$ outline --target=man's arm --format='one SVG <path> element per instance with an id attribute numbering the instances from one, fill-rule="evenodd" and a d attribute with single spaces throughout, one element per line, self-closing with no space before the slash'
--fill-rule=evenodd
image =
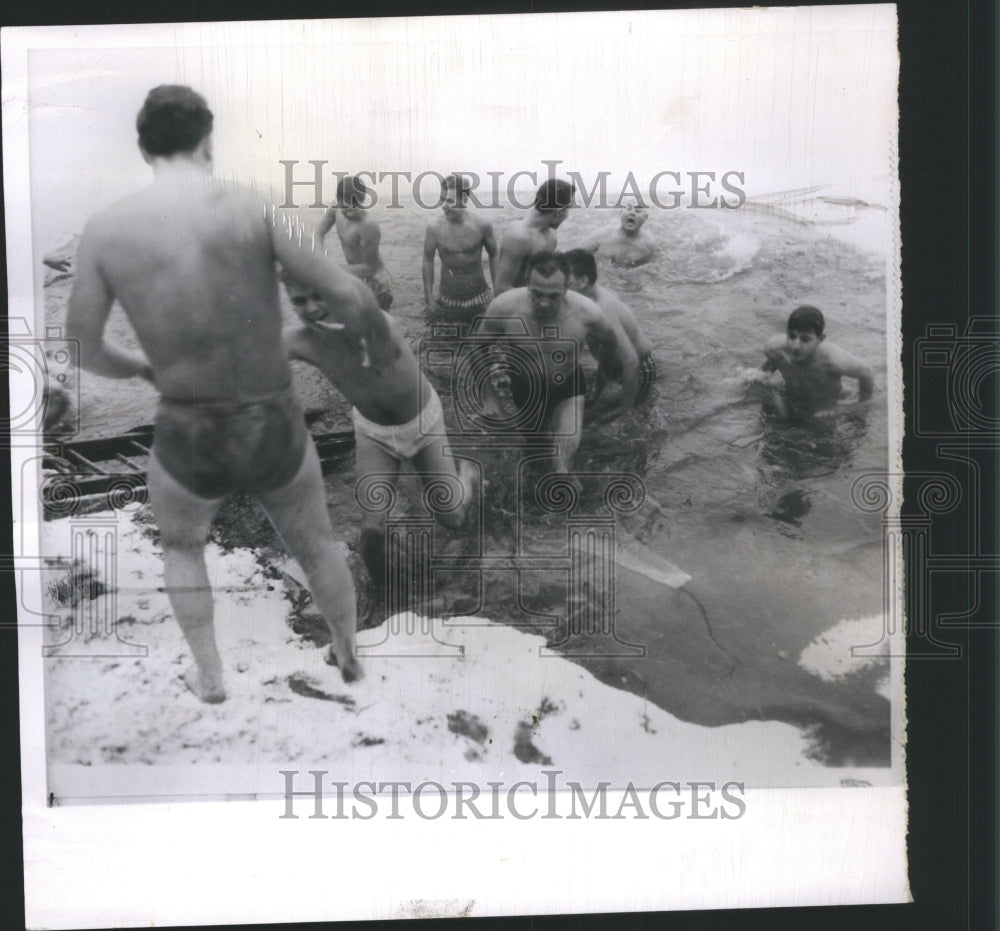
<path id="1" fill-rule="evenodd" d="M 653 346 L 640 329 L 634 315 L 629 307 L 622 302 L 616 300 L 616 309 L 618 313 L 620 325 L 632 344 L 639 358 L 644 358 L 653 350 Z"/>
<path id="2" fill-rule="evenodd" d="M 839 350 L 837 356 L 836 363 L 841 375 L 857 379 L 859 387 L 858 401 L 865 401 L 871 398 L 874 388 L 874 372 L 870 366 L 844 350 Z"/>
<path id="3" fill-rule="evenodd" d="M 326 235 L 335 224 L 336 216 L 336 208 L 332 207 L 327 210 L 316 229 L 316 236 L 321 243 Z"/>
<path id="4" fill-rule="evenodd" d="M 588 342 L 594 348 L 599 359 L 614 356 L 620 366 L 623 391 L 620 405 L 625 409 L 634 405 L 639 389 L 639 360 L 635 350 L 620 325 L 614 326 L 596 304 L 592 304 L 593 312 L 590 316 Z"/>
<path id="5" fill-rule="evenodd" d="M 290 236 L 274 227 L 269 227 L 276 260 L 286 269 L 293 279 L 319 293 L 333 321 L 343 325 L 354 336 L 363 341 L 373 363 L 389 363 L 397 357 L 399 351 L 393 346 L 391 331 L 386 316 L 380 309 L 370 289 L 362 282 L 335 265 L 304 241 L 301 245 L 294 236 Z"/>
<path id="6" fill-rule="evenodd" d="M 598 230 L 586 237 L 577 248 L 580 248 L 592 253 L 596 253 L 605 240 L 607 234 L 602 230 Z"/>
<path id="7" fill-rule="evenodd" d="M 437 249 L 437 240 L 433 224 L 429 224 L 426 230 L 423 250 L 422 269 L 422 276 L 424 291 L 425 307 L 430 310 L 433 306 L 433 291 L 435 264 L 435 256 Z"/>
<path id="8" fill-rule="evenodd" d="M 66 337 L 79 342 L 81 367 L 96 374 L 110 378 L 122 378 L 141 377 L 153 382 L 153 370 L 147 358 L 142 354 L 130 352 L 104 342 L 104 329 L 115 297 L 100 270 L 97 258 L 97 234 L 91 229 L 85 229 L 78 252 L 76 280 L 70 299 L 66 322 Z"/>
<path id="9" fill-rule="evenodd" d="M 487 254 L 490 273 L 490 281 L 495 291 L 496 288 L 497 276 L 498 269 L 497 266 L 498 254 L 498 250 L 492 224 L 486 221 L 484 229 L 483 244 Z"/>
<path id="10" fill-rule="evenodd" d="M 501 244 L 497 273 L 494 279 L 494 290 L 497 295 L 516 286 L 517 279 L 530 253 L 531 245 L 530 239 L 512 230 L 506 233 Z"/>

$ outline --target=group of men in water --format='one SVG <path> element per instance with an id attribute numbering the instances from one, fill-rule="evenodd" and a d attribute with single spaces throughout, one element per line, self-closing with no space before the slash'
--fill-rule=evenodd
<path id="1" fill-rule="evenodd" d="M 349 683 L 363 675 L 355 650 L 356 596 L 352 574 L 333 536 L 319 460 L 291 382 L 290 359 L 304 360 L 320 369 L 353 406 L 357 476 L 393 477 L 408 460 L 425 480 L 450 483 L 453 491 L 436 515 L 445 526 L 460 527 L 480 477 L 473 462 L 449 455 L 441 400 L 422 372 L 399 324 L 387 311 L 393 302 L 392 282 L 379 253 L 380 229 L 363 208 L 364 186 L 349 176 L 338 184 L 337 201 L 315 231 L 318 241 L 336 229 L 348 267 L 338 267 L 307 237 L 292 235 L 253 196 L 212 179 L 212 115 L 204 99 L 188 87 L 169 85 L 152 89 L 137 117 L 139 150 L 154 172 L 154 184 L 96 214 L 84 229 L 76 259 L 76 278 L 67 318 L 67 336 L 79 341 L 82 367 L 109 378 L 147 378 L 160 394 L 147 485 L 163 548 L 165 590 L 195 660 L 183 679 L 201 701 L 218 702 L 226 698 L 204 551 L 214 516 L 226 498 L 239 489 L 255 494 L 301 569 L 332 636 L 326 657 Z M 595 250 L 633 264 L 654 256 L 657 246 L 642 229 L 646 213 L 640 204 L 625 206 L 618 228 L 600 231 L 566 254 L 557 252 L 557 231 L 572 205 L 573 187 L 557 178 L 543 183 L 527 216 L 507 228 L 499 251 L 490 222 L 466 210 L 467 189 L 458 176 L 444 181 L 442 213 L 427 228 L 423 254 L 424 302 L 430 318 L 443 316 L 494 340 L 501 352 L 506 336 L 535 338 L 541 365 L 536 375 L 507 366 L 506 386 L 516 407 L 541 403 L 541 427 L 553 440 L 553 468 L 572 481 L 573 458 L 580 441 L 586 385 L 578 354 L 564 352 L 565 345 L 588 346 L 599 363 L 595 395 L 610 381 L 621 381 L 623 409 L 646 397 L 656 375 L 652 349 L 629 309 L 597 280 Z M 789 321 L 787 339 L 768 347 L 765 366 L 780 371 L 791 389 L 833 396 L 843 374 L 858 377 L 863 398 L 871 395 L 871 370 L 824 340 L 822 318 L 816 310 Z M 384 535 L 378 517 L 364 511 L 360 551 L 374 581 L 385 579 Z M 142 354 L 107 344 L 103 330 L 116 299 L 134 328 Z M 301 323 L 282 329 L 279 276 Z M 496 377 L 489 403 L 502 407 L 504 378 Z M 434 295 L 435 257 L 440 259 L 440 284 Z M 486 253 L 492 289 L 482 273 Z"/>

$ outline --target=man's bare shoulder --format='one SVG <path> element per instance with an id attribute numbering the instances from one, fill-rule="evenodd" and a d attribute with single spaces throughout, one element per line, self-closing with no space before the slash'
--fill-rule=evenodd
<path id="1" fill-rule="evenodd" d="M 851 353 L 838 345 L 825 339 L 819 346 L 814 357 L 817 362 L 832 366 L 839 370 L 844 369 L 854 368 L 864 364 Z"/>
<path id="2" fill-rule="evenodd" d="M 486 316 L 497 316 L 514 311 L 523 306 L 525 301 L 527 290 L 524 288 L 515 288 L 506 291 L 495 297 L 489 306 L 486 312 Z"/>
<path id="3" fill-rule="evenodd" d="M 373 217 L 366 213 L 362 215 L 355 221 L 360 229 L 366 232 L 380 232 L 380 226 L 377 220 Z"/>
<path id="4" fill-rule="evenodd" d="M 585 295 L 572 291 L 567 291 L 565 297 L 567 309 L 584 319 L 590 320 L 590 319 L 603 317 L 603 313 L 598 303 Z"/>
<path id="5" fill-rule="evenodd" d="M 528 228 L 524 220 L 517 220 L 508 225 L 503 233 L 503 243 L 505 246 L 510 245 L 518 245 L 526 247 L 530 247 L 533 242 L 533 234 L 532 230 Z"/>
<path id="6" fill-rule="evenodd" d="M 627 307 L 614 292 L 607 288 L 601 285 L 595 285 L 595 300 L 599 307 L 606 313 L 610 311 L 619 314 Z"/>
<path id="7" fill-rule="evenodd" d="M 492 224 L 488 219 L 473 213 L 467 215 L 466 222 L 481 236 L 486 236 L 492 234 L 493 230 Z"/>

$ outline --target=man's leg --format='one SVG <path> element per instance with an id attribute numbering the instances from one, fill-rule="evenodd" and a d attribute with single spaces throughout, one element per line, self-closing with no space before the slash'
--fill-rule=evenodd
<path id="1" fill-rule="evenodd" d="M 158 460 L 154 449 L 148 463 L 147 481 L 151 503 L 163 545 L 164 583 L 173 611 L 192 652 L 195 665 L 183 674 L 182 679 L 201 701 L 216 703 L 225 700 L 221 660 L 214 635 L 212 594 L 205 563 L 204 549 L 213 519 L 223 499 L 205 499 L 194 495 L 169 475 Z"/>
<path id="2" fill-rule="evenodd" d="M 362 558 L 374 585 L 380 595 L 385 595 L 386 581 L 385 512 L 364 506 L 365 495 L 362 491 L 362 525 L 360 547 Z M 385 482 L 395 489 L 401 462 L 356 428 L 355 433 L 356 487 L 367 481 L 378 481 Z M 382 495 L 375 495 L 375 500 L 379 500 Z"/>
<path id="3" fill-rule="evenodd" d="M 307 441 L 304 458 L 297 474 L 290 483 L 279 489 L 258 494 L 258 498 L 294 558 L 298 561 L 306 576 L 311 593 L 331 632 L 332 640 L 326 661 L 339 665 L 345 683 L 363 677 L 363 671 L 355 656 L 356 600 L 353 580 L 345 558 L 336 546 L 327 509 L 321 467 L 312 438 Z"/>
<path id="4" fill-rule="evenodd" d="M 580 443 L 584 401 L 584 395 L 577 395 L 559 403 L 553 412 L 551 421 L 554 440 L 557 446 L 555 461 L 555 472 L 567 474 L 572 472 L 574 457 Z M 574 484 L 579 484 L 575 479 L 571 479 Z"/>
<path id="5" fill-rule="evenodd" d="M 435 510 L 435 517 L 444 526 L 455 530 L 462 525 L 468 508 L 473 498 L 477 473 L 473 463 L 465 459 L 456 460 L 448 453 L 444 452 L 448 439 L 432 442 L 413 457 L 413 463 L 425 487 L 440 479 L 449 483 L 449 489 L 453 488 L 459 492 L 460 497 L 453 508 Z M 445 502 L 451 503 L 452 494 L 447 494 L 442 497 Z M 458 483 L 456 487 L 451 485 L 453 481 Z"/>

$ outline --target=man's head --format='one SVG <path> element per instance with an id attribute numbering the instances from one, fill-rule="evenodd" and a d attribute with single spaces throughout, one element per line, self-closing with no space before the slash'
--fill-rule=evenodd
<path id="1" fill-rule="evenodd" d="M 328 311 L 319 294 L 312 290 L 303 286 L 290 276 L 286 270 L 282 269 L 280 278 L 286 289 L 295 311 L 303 322 L 312 323 L 322 320 L 328 315 Z"/>
<path id="2" fill-rule="evenodd" d="M 797 362 L 809 362 L 819 345 L 825 337 L 825 321 L 822 313 L 815 307 L 804 305 L 797 308 L 790 314 L 786 326 L 788 341 L 787 346 L 790 357 Z"/>
<path id="3" fill-rule="evenodd" d="M 178 154 L 197 155 L 207 162 L 211 159 L 210 139 L 213 123 L 213 116 L 204 98 L 190 88 L 182 85 L 161 85 L 151 90 L 137 116 L 136 123 L 139 147 L 147 161 L 157 158 L 168 158 Z"/>
<path id="4" fill-rule="evenodd" d="M 359 177 L 347 175 L 339 179 L 337 184 L 336 191 L 337 206 L 347 218 L 352 219 L 359 215 L 366 206 L 365 202 L 370 192 L 368 188 Z"/>
<path id="5" fill-rule="evenodd" d="M 620 227 L 626 234 L 637 235 L 648 218 L 647 208 L 633 195 L 621 201 Z"/>
<path id="6" fill-rule="evenodd" d="M 570 182 L 560 179 L 549 178 L 537 189 L 533 207 L 540 213 L 548 217 L 550 228 L 556 228 L 564 221 L 573 202 L 575 188 Z"/>
<path id="7" fill-rule="evenodd" d="M 533 255 L 528 259 L 527 286 L 532 310 L 537 317 L 556 317 L 562 306 L 562 302 L 566 292 L 569 273 L 569 267 L 563 254 L 550 252 L 541 252 Z"/>
<path id="8" fill-rule="evenodd" d="M 570 290 L 581 292 L 597 283 L 597 269 L 595 257 L 591 252 L 583 249 L 573 249 L 564 254 L 569 270 L 567 283 Z"/>
<path id="9" fill-rule="evenodd" d="M 452 174 L 442 181 L 442 210 L 446 218 L 454 222 L 460 220 L 463 213 L 467 208 L 467 199 L 470 188 L 468 179 L 464 176 Z"/>

